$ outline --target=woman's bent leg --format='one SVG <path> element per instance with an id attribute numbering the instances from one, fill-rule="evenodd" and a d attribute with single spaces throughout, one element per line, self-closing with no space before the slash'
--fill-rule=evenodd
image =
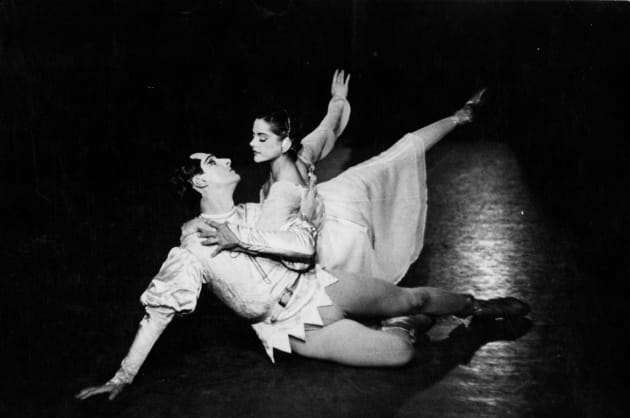
<path id="1" fill-rule="evenodd" d="M 293 351 L 306 357 L 322 360 L 333 361 L 345 365 L 363 367 L 396 367 L 405 365 L 412 360 L 415 352 L 411 339 L 405 337 L 403 333 L 398 334 L 371 329 L 357 322 L 347 319 L 343 319 L 319 329 L 306 332 L 306 340 L 302 341 L 291 338 L 291 347 Z"/>

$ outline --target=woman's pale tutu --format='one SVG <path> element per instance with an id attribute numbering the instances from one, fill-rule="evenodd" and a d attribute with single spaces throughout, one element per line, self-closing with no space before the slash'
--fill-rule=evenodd
<path id="1" fill-rule="evenodd" d="M 320 230 L 317 243 L 318 263 L 326 269 L 344 271 L 397 283 L 403 278 L 410 266 L 418 257 L 423 246 L 427 206 L 426 169 L 424 141 L 421 137 L 408 133 L 391 147 L 382 153 L 345 171 L 334 178 L 319 185 L 317 189 L 325 208 L 325 217 Z"/>

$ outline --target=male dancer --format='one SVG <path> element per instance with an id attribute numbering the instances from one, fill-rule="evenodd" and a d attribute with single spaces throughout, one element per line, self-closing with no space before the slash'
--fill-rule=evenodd
<path id="1" fill-rule="evenodd" d="M 109 399 L 115 398 L 133 379 L 152 347 L 175 314 L 194 311 L 202 284 L 208 284 L 221 300 L 242 317 L 249 320 L 273 362 L 273 348 L 310 357 L 354 366 L 391 367 L 404 365 L 412 359 L 414 354 L 412 327 L 420 323 L 426 324 L 427 315 L 454 315 L 490 318 L 524 316 L 530 311 L 528 305 L 514 298 L 500 298 L 483 301 L 471 296 L 428 287 L 404 288 L 379 280 L 326 271 L 317 266 L 311 269 L 288 267 L 279 259 L 286 255 L 307 261 L 314 257 L 314 243 L 311 224 L 299 217 L 289 220 L 280 231 L 266 232 L 252 228 L 256 223 L 260 205 L 234 205 L 233 193 L 241 177 L 230 168 L 230 160 L 217 158 L 210 154 L 192 154 L 189 168 L 182 170 L 187 186 L 201 195 L 201 216 L 219 223 L 234 225 L 231 230 L 248 250 L 215 252 L 215 246 L 203 246 L 204 239 L 197 231 L 185 236 L 180 247 L 173 248 L 159 271 L 141 297 L 146 312 L 133 343 L 115 376 L 103 385 L 82 390 L 76 398 L 84 399 L 100 393 L 109 393 Z M 386 318 L 408 314 L 412 321 L 388 322 L 379 330 L 369 328 L 349 317 L 374 316 Z"/>

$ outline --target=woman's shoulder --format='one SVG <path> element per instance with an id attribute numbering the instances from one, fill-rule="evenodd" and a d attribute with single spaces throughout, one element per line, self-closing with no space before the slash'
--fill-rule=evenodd
<path id="1" fill-rule="evenodd" d="M 270 185 L 269 191 L 265 199 L 266 204 L 272 201 L 278 203 L 283 202 L 283 204 L 293 207 L 298 207 L 301 203 L 302 199 L 306 192 L 307 188 L 301 184 L 289 180 L 279 179 Z"/>
<path id="2" fill-rule="evenodd" d="M 281 217 L 286 216 L 287 213 L 297 212 L 300 207 L 304 193 L 304 187 L 298 184 L 284 180 L 278 180 L 271 184 L 267 194 L 262 202 L 263 210 L 268 216 L 277 217 Z"/>
<path id="3" fill-rule="evenodd" d="M 284 174 L 284 173 L 274 180 L 269 179 L 261 186 L 260 193 L 260 201 L 261 203 L 269 197 L 272 193 L 276 194 L 284 191 L 289 192 L 305 188 L 299 175 Z"/>
<path id="4" fill-rule="evenodd" d="M 283 192 L 292 194 L 297 193 L 301 194 L 306 188 L 303 184 L 287 179 L 279 179 L 270 185 L 268 195 L 279 193 Z"/>
<path id="5" fill-rule="evenodd" d="M 297 166 L 296 165 L 295 170 L 286 170 L 278 174 L 275 181 L 272 185 L 279 183 L 292 184 L 298 187 L 305 187 L 304 179 Z"/>

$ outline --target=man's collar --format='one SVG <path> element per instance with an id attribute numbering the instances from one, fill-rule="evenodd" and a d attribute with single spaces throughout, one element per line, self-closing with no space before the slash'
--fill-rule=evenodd
<path id="1" fill-rule="evenodd" d="M 236 206 L 235 206 L 229 211 L 224 213 L 218 214 L 208 214 L 202 213 L 200 216 L 206 219 L 207 219 L 215 221 L 224 221 L 226 220 L 235 214 L 236 210 Z"/>

